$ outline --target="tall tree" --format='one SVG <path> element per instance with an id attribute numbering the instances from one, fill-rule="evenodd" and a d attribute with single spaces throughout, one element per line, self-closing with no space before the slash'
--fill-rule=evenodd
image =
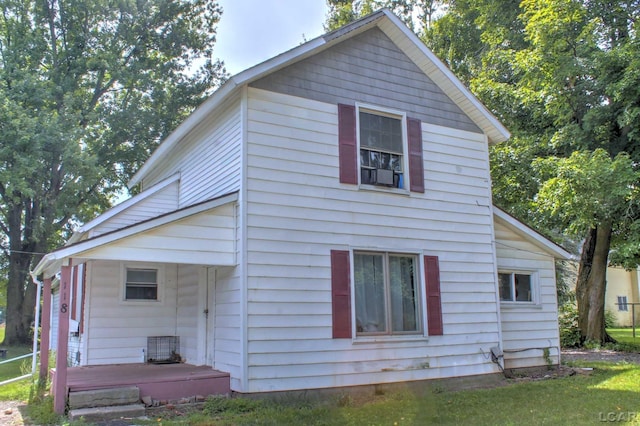
<path id="1" fill-rule="evenodd" d="M 387 8 L 397 15 L 416 33 L 421 34 L 425 29 L 430 27 L 437 14 L 449 0 L 327 0 L 329 11 L 325 24 L 325 29 L 329 30 L 333 30 L 382 8 Z"/>
<path id="2" fill-rule="evenodd" d="M 0 219 L 2 253 L 8 262 L 7 311 L 5 344 L 29 342 L 36 287 L 29 282 L 28 272 L 44 253 L 71 231 L 74 223 L 85 220 L 109 205 L 113 197 L 148 154 L 224 76 L 223 66 L 212 58 L 217 25 L 222 12 L 217 3 L 202 0 L 0 0 Z"/>

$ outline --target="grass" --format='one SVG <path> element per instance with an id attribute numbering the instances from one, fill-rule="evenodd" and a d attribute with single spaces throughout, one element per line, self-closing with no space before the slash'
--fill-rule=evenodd
<path id="1" fill-rule="evenodd" d="M 446 391 L 428 386 L 418 391 L 406 390 L 372 397 L 363 402 L 355 402 L 349 397 L 336 399 L 330 404 L 322 405 L 305 401 L 298 401 L 288 404 L 240 399 L 212 399 L 206 402 L 204 411 L 181 416 L 166 416 L 153 419 L 147 423 L 165 426 L 178 425 L 352 425 L 393 425 L 452 424 L 496 425 L 549 424 L 556 425 L 599 424 L 605 421 L 624 420 L 634 424 L 640 424 L 640 406 L 637 395 L 640 391 L 640 365 L 630 364 L 592 363 L 580 365 L 596 366 L 592 374 L 537 381 L 513 383 L 498 388 L 462 391 Z"/>
<path id="2" fill-rule="evenodd" d="M 371 396 L 365 399 L 345 394 L 322 403 L 303 399 L 285 402 L 261 401 L 239 398 L 212 398 L 206 402 L 203 410 L 187 412 L 171 411 L 150 420 L 136 422 L 141 424 L 165 426 L 244 425 L 412 425 L 432 424 L 453 425 L 463 424 L 484 425 L 530 425 L 546 424 L 555 425 L 600 424 L 614 421 L 640 425 L 640 404 L 637 399 L 640 392 L 640 365 L 627 363 L 593 362 L 579 362 L 572 366 L 595 368 L 591 374 L 579 374 L 563 378 L 533 381 L 510 381 L 504 386 L 489 389 L 450 391 L 427 384 L 420 390 L 407 390 Z M 65 420 L 52 415 L 51 398 L 46 398 L 29 406 L 30 415 L 38 424 L 61 423 Z M 613 329 L 608 331 L 626 348 L 640 350 L 640 332 L 634 344 L 630 329 Z"/>
<path id="3" fill-rule="evenodd" d="M 633 337 L 633 328 L 612 328 L 606 329 L 610 336 L 617 340 L 619 344 L 623 345 L 625 350 L 632 351 L 640 351 L 640 327 L 636 327 L 636 338 Z"/>
<path id="4" fill-rule="evenodd" d="M 31 387 L 31 380 L 26 379 L 21 381 L 7 384 L 0 387 L 0 401 L 15 400 L 25 401 L 29 398 Z M 24 375 L 31 371 L 31 358 L 27 358 L 0 365 L 0 381 L 2 381 Z M 32 346 L 2 346 L 8 349 L 7 358 L 8 359 L 27 354 L 32 352 Z M 5 330 L 4 323 L 0 327 L 0 342 L 4 340 Z"/>

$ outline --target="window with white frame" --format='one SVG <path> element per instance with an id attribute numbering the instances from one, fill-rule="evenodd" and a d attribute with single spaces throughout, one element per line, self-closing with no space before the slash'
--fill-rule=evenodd
<path id="1" fill-rule="evenodd" d="M 417 334 L 421 332 L 420 310 L 420 291 L 418 267 L 418 256 L 409 254 L 356 251 L 354 255 L 354 286 L 356 326 L 356 334 L 363 335 Z"/>
<path id="2" fill-rule="evenodd" d="M 380 112 L 368 109 L 360 108 L 358 114 L 360 158 L 360 184 L 373 185 L 394 188 L 405 189 L 405 173 L 404 169 L 405 151 L 405 141 L 403 121 L 403 116 Z"/>
<path id="3" fill-rule="evenodd" d="M 154 301 L 158 300 L 158 270 L 150 268 L 133 268 L 127 267 L 126 270 L 125 293 L 125 300 L 129 301 L 134 300 L 150 300 Z"/>
<path id="4" fill-rule="evenodd" d="M 617 296 L 617 300 L 618 300 L 617 304 L 619 312 L 620 311 L 628 311 L 627 296 Z"/>
<path id="5" fill-rule="evenodd" d="M 534 282 L 532 273 L 522 272 L 499 272 L 499 285 L 500 301 L 521 302 L 534 302 Z"/>

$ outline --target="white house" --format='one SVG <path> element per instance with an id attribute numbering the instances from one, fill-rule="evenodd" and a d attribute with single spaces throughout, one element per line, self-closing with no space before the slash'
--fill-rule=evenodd
<path id="1" fill-rule="evenodd" d="M 131 180 L 130 187 L 140 186 L 140 193 L 81 227 L 66 245 L 46 255 L 32 273 L 46 280 L 61 276 L 57 316 L 58 353 L 80 366 L 143 363 L 148 357 L 148 340 L 156 336 L 179 336 L 176 351 L 185 364 L 206 366 L 228 374 L 231 391 L 247 393 L 338 387 L 497 373 L 504 369 L 560 363 L 554 260 L 570 257 L 566 251 L 492 205 L 488 147 L 510 138 L 507 130 L 396 16 L 384 9 L 233 76 L 166 139 Z M 55 390 L 66 395 L 66 364 L 58 361 Z M 72 352 L 63 344 L 73 335 Z M 75 315 L 70 330 L 69 311 Z"/>

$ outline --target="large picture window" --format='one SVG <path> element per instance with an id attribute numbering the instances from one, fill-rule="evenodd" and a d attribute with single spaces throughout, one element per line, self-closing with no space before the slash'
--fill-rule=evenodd
<path id="1" fill-rule="evenodd" d="M 404 143 L 402 117 L 380 114 L 365 110 L 359 110 L 360 167 L 360 180 L 361 184 L 384 186 L 394 188 L 405 188 L 404 179 Z"/>
<path id="2" fill-rule="evenodd" d="M 158 300 L 158 269 L 140 268 L 126 268 L 125 296 L 125 300 Z"/>
<path id="3" fill-rule="evenodd" d="M 533 302 L 533 283 L 532 274 L 528 273 L 504 272 L 499 272 L 499 288 L 501 301 L 522 302 Z"/>
<path id="4" fill-rule="evenodd" d="M 365 335 L 386 334 L 418 334 L 421 330 L 420 319 L 420 303 L 418 271 L 418 261 L 417 256 L 404 254 L 369 252 L 354 252 L 355 302 L 356 330 L 357 334 Z"/>

